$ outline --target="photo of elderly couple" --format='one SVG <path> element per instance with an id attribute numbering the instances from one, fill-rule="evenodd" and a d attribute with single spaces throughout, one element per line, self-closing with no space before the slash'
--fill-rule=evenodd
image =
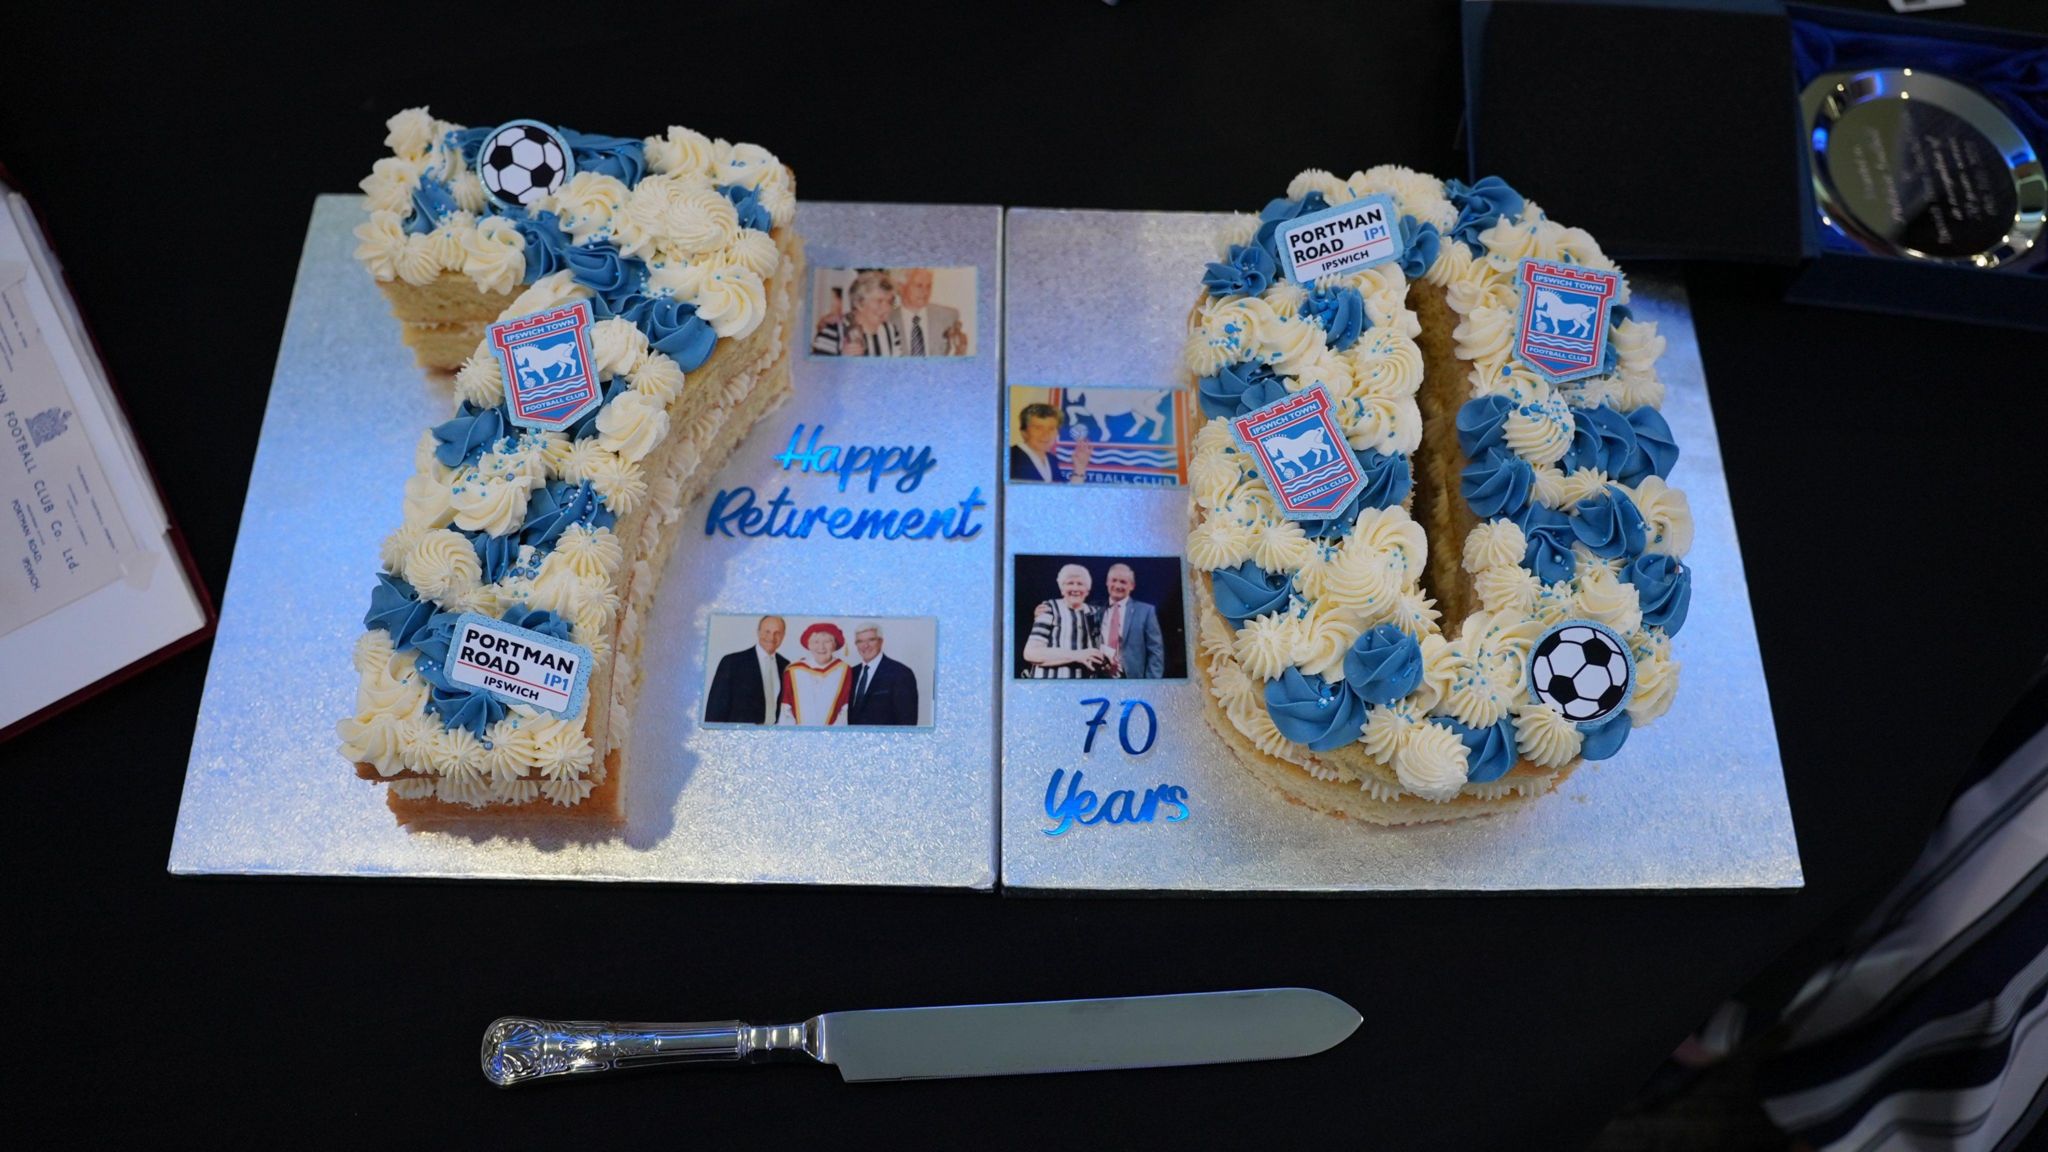
<path id="1" fill-rule="evenodd" d="M 710 658 L 716 662 L 704 699 L 705 725 L 843 727 L 917 727 L 931 724 L 936 622 L 935 617 L 835 618 L 778 614 L 756 615 L 722 614 L 713 616 L 709 630 Z"/>
<path id="2" fill-rule="evenodd" d="M 1182 679 L 1187 676 L 1186 629 L 1180 557 L 1114 557 L 1026 554 L 1015 556 L 1013 674 L 1018 679 Z"/>
<path id="3" fill-rule="evenodd" d="M 970 357 L 975 351 L 975 270 L 972 266 L 953 268 L 816 268 L 813 283 L 812 314 L 815 318 L 811 347 L 813 356 L 844 357 Z"/>

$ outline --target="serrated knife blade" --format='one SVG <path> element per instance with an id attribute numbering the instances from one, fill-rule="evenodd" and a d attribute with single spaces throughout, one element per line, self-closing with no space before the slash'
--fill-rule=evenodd
<path id="1" fill-rule="evenodd" d="M 729 1021 L 680 1024 L 635 1024 L 502 1018 L 486 1029 L 482 1052 L 483 1073 L 495 1084 L 506 1086 L 552 1076 L 667 1064 L 756 1062 L 803 1055 L 835 1066 L 849 1082 L 1012 1075 L 1269 1060 L 1313 1055 L 1344 1041 L 1363 1020 L 1354 1008 L 1332 995 L 1304 987 L 1148 996 L 830 1012 L 796 1024 L 758 1025 Z"/>

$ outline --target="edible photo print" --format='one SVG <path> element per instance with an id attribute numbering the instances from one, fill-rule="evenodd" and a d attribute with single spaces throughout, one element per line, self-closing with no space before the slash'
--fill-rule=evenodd
<path id="1" fill-rule="evenodd" d="M 827 616 L 772 612 L 714 614 L 709 622 L 707 667 L 712 669 L 705 694 L 703 720 L 707 727 L 929 728 L 933 720 L 937 618 L 848 614 Z"/>
<path id="2" fill-rule="evenodd" d="M 1014 600 L 1013 677 L 1020 679 L 1185 679 L 1188 673 L 1186 621 L 1181 560 L 1178 556 L 1090 556 L 1020 553 L 1015 556 L 1012 587 Z"/>
<path id="3" fill-rule="evenodd" d="M 1190 394 L 1187 390 L 1089 386 L 1059 388 L 1011 386 L 1008 407 L 1008 479 L 1013 482 L 1159 486 L 1185 486 L 1189 459 Z"/>
<path id="4" fill-rule="evenodd" d="M 979 353 L 976 308 L 976 267 L 905 267 L 815 268 L 813 274 L 811 355 L 825 357 L 969 357 Z"/>

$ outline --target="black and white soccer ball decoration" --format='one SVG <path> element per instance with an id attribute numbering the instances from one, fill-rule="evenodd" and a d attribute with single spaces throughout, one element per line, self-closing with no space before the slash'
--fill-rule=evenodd
<path id="1" fill-rule="evenodd" d="M 573 153 L 561 133 L 552 127 L 530 120 L 514 120 L 498 126 L 482 140 L 477 157 L 478 174 L 488 194 L 506 206 L 527 207 L 560 188 L 574 171 Z"/>
<path id="2" fill-rule="evenodd" d="M 1531 663 L 1532 689 L 1541 701 L 1559 710 L 1567 718 L 1581 725 L 1601 722 L 1626 705 L 1632 693 L 1634 670 L 1633 657 L 1625 641 L 1607 626 L 1588 620 L 1569 620 L 1555 626 L 1538 640 Z"/>

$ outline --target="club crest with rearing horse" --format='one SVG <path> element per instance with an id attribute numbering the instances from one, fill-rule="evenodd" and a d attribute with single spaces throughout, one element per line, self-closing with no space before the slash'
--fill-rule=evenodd
<path id="1" fill-rule="evenodd" d="M 1254 459 L 1272 491 L 1280 512 L 1291 519 L 1327 519 L 1346 506 L 1367 483 L 1364 472 L 1331 414 L 1331 399 L 1320 383 L 1229 421 L 1237 441 Z"/>
<path id="2" fill-rule="evenodd" d="M 580 300 L 568 305 L 491 324 L 488 338 L 499 357 L 512 422 L 523 427 L 542 430 L 563 430 L 603 401 L 589 342 L 592 314 L 589 302 Z"/>
<path id="3" fill-rule="evenodd" d="M 1531 258 L 1522 261 L 1516 278 L 1522 301 L 1514 349 L 1516 356 L 1551 383 L 1562 383 L 1599 374 L 1605 362 L 1611 304 L 1620 291 L 1620 275 L 1616 272 Z"/>

